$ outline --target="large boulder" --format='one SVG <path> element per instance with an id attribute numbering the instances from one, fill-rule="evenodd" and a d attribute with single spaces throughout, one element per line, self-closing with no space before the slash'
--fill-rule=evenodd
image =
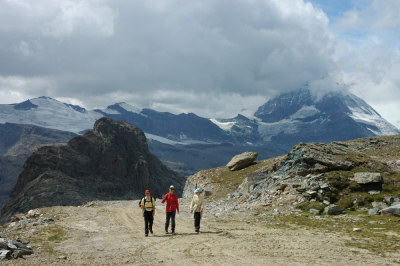
<path id="1" fill-rule="evenodd" d="M 398 204 L 395 204 L 387 208 L 382 209 L 381 211 L 381 215 L 388 216 L 392 216 L 390 215 L 396 216 L 400 216 L 400 203 L 396 203 Z"/>
<path id="2" fill-rule="evenodd" d="M 79 205 L 85 202 L 95 200 L 106 200 L 139 199 L 144 193 L 145 189 L 149 189 L 154 197 L 159 197 L 167 191 L 170 184 L 175 186 L 177 194 L 181 196 L 185 180 L 185 177 L 171 170 L 162 164 L 159 159 L 149 152 L 146 138 L 142 130 L 126 122 L 120 122 L 107 118 L 103 118 L 96 121 L 94 128 L 83 135 L 72 138 L 67 145 L 51 146 L 42 147 L 32 154 L 26 161 L 16 184 L 10 194 L 10 201 L 2 210 L 0 222 L 5 223 L 14 213 L 22 213 L 39 207 L 61 205 Z"/>
<path id="3" fill-rule="evenodd" d="M 227 165 L 228 168 L 232 171 L 239 170 L 247 167 L 252 164 L 256 159 L 258 155 L 258 153 L 256 152 L 244 152 L 244 153 L 234 156 L 231 160 Z"/>
<path id="4" fill-rule="evenodd" d="M 383 183 L 383 179 L 380 173 L 366 172 L 357 172 L 359 173 L 355 173 L 354 176 L 353 180 L 357 183 L 363 185 L 373 183 Z"/>

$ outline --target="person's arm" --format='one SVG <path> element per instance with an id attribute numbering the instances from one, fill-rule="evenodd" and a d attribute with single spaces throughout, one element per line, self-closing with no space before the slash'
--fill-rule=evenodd
<path id="1" fill-rule="evenodd" d="M 155 200 L 153 197 L 152 201 L 153 199 L 153 216 L 155 216 L 155 208 L 156 210 L 155 204 Z"/>
<path id="2" fill-rule="evenodd" d="M 167 194 L 166 194 L 162 196 L 162 200 L 161 203 L 164 203 L 165 202 L 167 198 Z"/>
<path id="3" fill-rule="evenodd" d="M 190 206 L 190 213 L 194 212 L 193 211 L 194 201 L 194 196 L 193 196 Z"/>
<path id="4" fill-rule="evenodd" d="M 145 207 L 143 202 L 143 198 L 141 201 L 142 217 L 144 217 L 144 207 Z"/>
<path id="5" fill-rule="evenodd" d="M 200 201 L 200 212 L 203 212 L 203 206 L 204 198 L 201 196 L 199 197 Z"/>
<path id="6" fill-rule="evenodd" d="M 176 199 L 175 197 L 176 200 L 176 204 L 178 214 L 179 212 L 179 205 L 178 198 L 176 195 Z"/>

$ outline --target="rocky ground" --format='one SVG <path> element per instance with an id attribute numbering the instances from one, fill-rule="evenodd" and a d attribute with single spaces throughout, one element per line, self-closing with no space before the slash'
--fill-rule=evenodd
<path id="1" fill-rule="evenodd" d="M 287 214 L 274 214 L 274 210 L 267 207 L 251 210 L 239 205 L 230 205 L 227 199 L 207 201 L 200 234 L 194 234 L 193 219 L 189 213 L 189 199 L 181 199 L 181 213 L 177 215 L 176 236 L 164 234 L 164 207 L 158 202 L 154 226 L 154 235 L 144 236 L 144 224 L 137 201 L 95 201 L 76 207 L 50 207 L 35 210 L 33 217 L 14 222 L 0 229 L 0 237 L 7 239 L 18 238 L 32 246 L 34 254 L 17 259 L 0 261 L 5 265 L 153 265 L 336 265 L 394 265 L 400 263 L 400 219 L 393 217 L 369 216 L 362 214 L 331 216 L 316 216 L 297 213 Z"/>

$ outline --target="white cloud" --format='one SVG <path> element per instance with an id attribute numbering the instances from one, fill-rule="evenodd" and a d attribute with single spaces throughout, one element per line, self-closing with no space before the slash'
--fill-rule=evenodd
<path id="1" fill-rule="evenodd" d="M 338 47 L 336 56 L 337 64 L 342 71 L 342 75 L 344 83 L 349 86 L 351 91 L 366 101 L 376 109 L 382 116 L 395 125 L 400 126 L 400 104 L 400 50 L 398 46 L 400 39 L 400 31 L 399 33 L 400 19 L 397 14 L 400 14 L 400 2 L 391 0 L 374 1 L 356 10 L 351 10 L 345 13 L 344 17 L 340 20 L 334 26 L 337 36 L 342 39 L 338 42 Z"/>
<path id="2" fill-rule="evenodd" d="M 399 69 L 398 37 L 393 37 L 399 25 L 397 15 L 400 5 L 394 0 L 376 1 L 345 13 L 344 17 L 332 26 L 324 12 L 301 0 L 259 0 L 243 1 L 213 0 L 193 1 L 171 0 L 166 1 L 150 0 L 79 0 L 39 1 L 22 0 L 18 1 L 0 1 L 0 88 L 1 102 L 6 102 L 6 98 L 12 99 L 45 95 L 90 108 L 101 107 L 123 101 L 141 108 L 148 107 L 177 113 L 190 112 L 209 117 L 226 117 L 233 116 L 240 112 L 249 115 L 270 97 L 301 87 L 307 83 L 321 94 L 328 89 L 343 89 L 347 83 L 351 85 L 351 90 L 375 107 L 385 101 L 395 101 L 396 97 L 374 96 L 378 89 L 397 97 Z"/>

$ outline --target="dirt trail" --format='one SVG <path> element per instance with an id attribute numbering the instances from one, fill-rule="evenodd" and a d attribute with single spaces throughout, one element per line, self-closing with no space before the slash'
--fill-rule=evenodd
<path id="1" fill-rule="evenodd" d="M 39 252 L 22 260 L 12 261 L 17 264 L 82 265 L 388 265 L 392 263 L 390 259 L 381 257 L 360 249 L 350 248 L 344 246 L 345 237 L 298 228 L 295 229 L 274 228 L 265 223 L 256 223 L 254 219 L 245 215 L 232 217 L 228 219 L 215 218 L 212 214 L 206 212 L 202 220 L 200 234 L 195 234 L 193 226 L 193 220 L 188 211 L 188 202 L 184 200 L 181 203 L 181 213 L 176 216 L 176 236 L 164 234 L 164 207 L 158 203 L 154 226 L 154 235 L 144 237 L 144 223 L 137 201 L 95 202 L 85 206 L 77 207 L 53 207 L 50 212 L 57 213 L 60 218 L 56 219 L 56 223 L 64 228 L 68 233 L 68 238 L 54 245 L 55 254 L 46 256 Z"/>

